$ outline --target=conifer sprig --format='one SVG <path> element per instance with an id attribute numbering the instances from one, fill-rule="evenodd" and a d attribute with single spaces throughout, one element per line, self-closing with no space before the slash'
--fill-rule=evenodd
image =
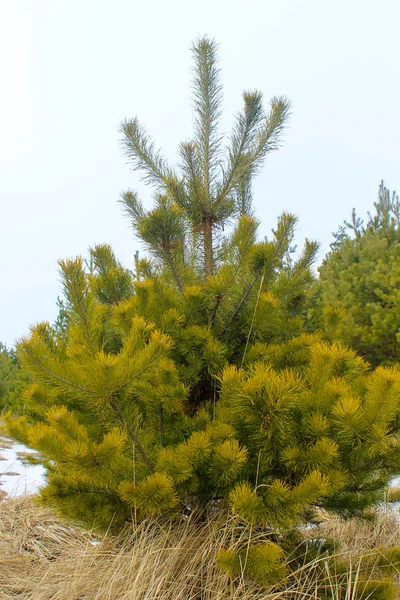
<path id="1" fill-rule="evenodd" d="M 202 182 L 206 199 L 210 203 L 213 193 L 213 186 L 219 166 L 219 156 L 221 141 L 218 131 L 218 127 L 222 112 L 222 87 L 220 81 L 220 73 L 217 63 L 217 45 L 215 41 L 206 37 L 201 37 L 192 46 L 192 53 L 194 60 L 192 89 L 193 95 L 193 103 L 195 111 L 195 145 L 202 171 Z"/>
<path id="2" fill-rule="evenodd" d="M 155 187 L 159 191 L 164 191 L 166 186 L 167 179 L 172 176 L 172 172 L 167 163 L 160 150 L 155 150 L 155 144 L 144 127 L 139 122 L 137 118 L 123 121 L 120 129 L 124 136 L 123 140 L 123 144 L 127 158 L 132 162 L 133 169 L 142 172 L 144 181 Z"/>

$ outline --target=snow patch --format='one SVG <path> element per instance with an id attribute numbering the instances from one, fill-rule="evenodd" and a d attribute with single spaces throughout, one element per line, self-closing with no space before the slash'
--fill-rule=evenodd
<path id="1" fill-rule="evenodd" d="M 29 452 L 29 449 L 23 445 L 0 437 L 0 441 L 5 443 L 0 445 L 0 493 L 5 492 L 8 496 L 13 497 L 36 493 L 45 482 L 45 468 L 41 465 L 30 465 L 24 464 L 18 456 L 19 453 Z"/>

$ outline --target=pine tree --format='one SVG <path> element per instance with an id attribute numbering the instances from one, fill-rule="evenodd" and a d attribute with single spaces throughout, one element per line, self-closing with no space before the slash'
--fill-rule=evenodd
<path id="1" fill-rule="evenodd" d="M 344 515 L 360 514 L 382 498 L 390 480 L 400 470 L 399 429 L 400 375 L 397 370 L 381 368 L 371 373 L 367 363 L 342 345 L 325 343 L 318 334 L 304 334 L 304 321 L 314 282 L 311 267 L 319 245 L 308 240 L 296 261 L 291 254 L 296 218 L 284 212 L 269 240 L 257 241 L 257 221 L 251 211 L 251 182 L 267 153 L 276 148 L 287 113 L 287 101 L 273 100 L 270 114 L 263 114 L 260 92 L 247 93 L 232 136 L 227 159 L 222 161 L 217 130 L 221 95 L 214 42 L 202 38 L 194 45 L 195 141 L 181 146 L 182 174 L 170 168 L 137 119 L 123 123 L 125 149 L 135 168 L 140 168 L 156 191 L 154 209 L 146 211 L 132 190 L 125 193 L 122 200 L 139 238 L 145 243 L 151 258 L 136 259 L 133 273 L 123 268 L 108 245 L 92 248 L 88 262 L 81 258 L 60 262 L 64 292 L 65 327 L 57 334 L 46 324 L 37 325 L 18 345 L 19 356 L 36 381 L 24 391 L 26 415 L 6 418 L 12 434 L 43 454 L 48 482 L 40 496 L 63 512 L 92 525 L 118 526 L 134 515 L 135 519 L 164 515 L 181 515 L 187 510 L 230 509 L 249 531 L 269 529 L 269 543 L 250 544 L 245 551 L 226 548 L 218 558 L 221 568 L 234 577 L 246 556 L 246 574 L 263 585 L 279 582 L 285 575 L 285 530 L 314 520 L 321 506 Z"/>
<path id="2" fill-rule="evenodd" d="M 400 298 L 398 290 L 400 280 L 399 251 L 400 231 L 400 210 L 399 199 L 395 192 L 391 193 L 381 181 L 378 200 L 374 205 L 374 212 L 369 214 L 365 226 L 353 209 L 351 221 L 346 223 L 336 235 L 336 239 L 320 270 L 320 283 L 317 294 L 317 305 L 313 316 L 317 318 L 319 325 L 323 327 L 330 338 L 340 339 L 358 351 L 373 365 L 398 363 L 400 359 L 399 333 L 400 329 Z"/>

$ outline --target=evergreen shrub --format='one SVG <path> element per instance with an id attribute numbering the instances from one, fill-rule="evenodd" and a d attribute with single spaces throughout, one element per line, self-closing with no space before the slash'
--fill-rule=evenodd
<path id="1" fill-rule="evenodd" d="M 316 334 L 305 334 L 305 318 L 315 282 L 311 269 L 319 245 L 307 240 L 296 261 L 291 253 L 296 217 L 283 213 L 270 239 L 259 241 L 251 200 L 251 181 L 267 154 L 277 147 L 288 112 L 287 100 L 273 99 L 269 113 L 263 111 L 260 92 L 245 92 L 243 110 L 238 114 L 225 159 L 216 127 L 220 116 L 221 95 L 214 43 L 204 37 L 194 44 L 195 141 L 180 146 L 181 171 L 171 169 L 137 119 L 123 123 L 123 145 L 133 165 L 155 189 L 155 208 L 146 211 L 133 191 L 123 193 L 122 202 L 151 258 L 137 259 L 133 273 L 123 268 L 107 245 L 93 247 L 88 262 L 80 258 L 60 262 L 65 298 L 62 329 L 40 324 L 18 345 L 19 357 L 36 382 L 24 391 L 26 414 L 7 418 L 11 433 L 42 454 L 48 482 L 41 492 L 42 499 L 55 505 L 64 514 L 92 525 L 119 527 L 127 520 L 159 516 L 180 517 L 193 511 L 229 510 L 251 531 L 270 532 L 269 540 L 238 549 L 225 548 L 218 557 L 220 568 L 233 577 L 243 573 L 263 585 L 278 584 L 286 574 L 285 558 L 301 543 L 301 526 L 317 521 L 322 508 L 347 516 L 360 515 L 383 498 L 390 481 L 400 470 L 399 422 L 400 372 L 390 368 L 371 369 L 365 361 L 343 345 L 326 343 Z"/>

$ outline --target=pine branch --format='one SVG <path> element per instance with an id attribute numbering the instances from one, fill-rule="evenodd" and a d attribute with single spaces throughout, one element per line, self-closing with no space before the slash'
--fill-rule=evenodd
<path id="1" fill-rule="evenodd" d="M 59 374 L 53 369 L 49 368 L 44 360 L 46 353 L 43 347 L 37 348 L 37 340 L 34 339 L 35 331 L 33 331 L 32 336 L 29 340 L 23 339 L 19 343 L 18 347 L 21 354 L 28 362 L 30 367 L 37 377 L 45 383 L 57 387 L 61 387 L 63 391 L 73 389 L 84 394 L 93 395 L 93 391 L 86 387 L 76 383 Z M 53 365 L 55 360 L 53 356 Z"/>
<path id="2" fill-rule="evenodd" d="M 211 325 L 214 326 L 219 308 L 230 289 L 233 284 L 237 281 L 239 274 L 243 268 L 244 261 L 248 258 L 250 252 L 255 242 L 255 237 L 258 226 L 258 222 L 254 218 L 243 215 L 238 224 L 230 239 L 226 245 L 223 254 L 225 262 L 230 263 L 233 268 L 225 286 L 223 290 L 218 294 L 211 319 Z"/>
<path id="3" fill-rule="evenodd" d="M 154 256 L 167 264 L 173 275 L 179 290 L 182 292 L 183 286 L 176 260 L 180 253 L 183 257 L 186 231 L 186 224 L 182 210 L 167 197 L 163 195 L 158 195 L 156 200 L 157 204 L 156 208 L 146 213 L 142 216 L 138 218 L 136 229 L 141 239 L 147 244 L 150 251 Z"/>
<path id="4" fill-rule="evenodd" d="M 317 256 L 320 249 L 321 245 L 320 243 L 314 240 L 310 240 L 306 239 L 305 241 L 303 250 L 301 255 L 294 265 L 294 270 L 309 270 L 317 259 Z"/>
<path id="5" fill-rule="evenodd" d="M 220 144 L 217 129 L 221 115 L 222 87 L 220 83 L 219 72 L 217 65 L 217 45 L 215 41 L 206 37 L 202 37 L 191 47 L 194 60 L 193 100 L 196 114 L 195 124 L 196 144 L 199 150 L 200 159 L 202 166 L 203 183 L 207 197 L 211 197 L 211 187 L 214 180 Z"/>
<path id="6" fill-rule="evenodd" d="M 121 193 L 120 197 L 119 202 L 123 207 L 125 215 L 129 217 L 132 221 L 133 226 L 136 228 L 140 219 L 145 216 L 146 213 L 144 209 L 142 204 L 138 198 L 137 193 L 129 189 L 125 192 Z"/>
<path id="7" fill-rule="evenodd" d="M 154 466 L 150 458 L 144 449 L 138 437 L 128 421 L 125 418 L 116 400 L 111 400 L 110 403 L 111 408 L 112 408 L 120 421 L 128 433 L 132 441 L 135 445 L 142 457 L 144 461 L 151 471 L 154 471 Z"/>
<path id="8" fill-rule="evenodd" d="M 173 172 L 168 166 L 165 159 L 159 150 L 155 150 L 154 143 L 144 127 L 139 122 L 137 118 L 130 120 L 126 120 L 121 124 L 120 131 L 125 135 L 121 142 L 125 151 L 125 155 L 132 161 L 133 170 L 137 170 L 142 172 L 144 181 L 160 190 L 165 190 L 167 179 L 174 176 Z"/>
<path id="9" fill-rule="evenodd" d="M 251 156 L 250 159 L 251 169 L 254 176 L 257 172 L 268 153 L 279 149 L 281 142 L 281 136 L 290 115 L 290 103 L 285 97 L 273 97 L 270 103 L 271 108 L 270 112 L 265 121 L 264 127 L 260 130 L 250 151 Z"/>
<path id="10" fill-rule="evenodd" d="M 277 150 L 280 146 L 280 142 L 284 127 L 290 115 L 290 104 L 288 100 L 282 97 L 272 99 L 270 112 L 266 117 L 262 105 L 262 94 L 258 91 L 250 93 L 244 93 L 245 106 L 243 112 L 238 115 L 236 125 L 232 137 L 229 161 L 222 188 L 218 194 L 218 202 L 222 201 L 236 188 L 242 201 L 237 208 L 244 214 L 248 214 L 251 209 L 251 183 L 253 178 L 258 172 L 268 153 Z"/>
<path id="11" fill-rule="evenodd" d="M 223 337 L 227 332 L 231 324 L 236 317 L 247 300 L 260 274 L 256 273 L 253 278 L 250 284 L 246 288 L 243 293 L 241 298 L 233 311 L 226 324 L 222 333 Z"/>
<path id="12" fill-rule="evenodd" d="M 121 501 L 119 495 L 115 492 L 111 490 L 107 490 L 103 488 L 97 488 L 93 489 L 89 488 L 82 488 L 78 485 L 76 489 L 74 487 L 74 493 L 83 494 L 88 493 L 86 494 L 100 495 L 104 495 L 110 497 L 111 497 L 117 501 Z"/>
<path id="13" fill-rule="evenodd" d="M 62 275 L 63 290 L 68 302 L 71 307 L 71 312 L 73 319 L 79 326 L 89 347 L 93 351 L 98 350 L 91 321 L 91 316 L 93 316 L 93 299 L 90 293 L 86 276 L 83 267 L 83 262 L 81 258 L 74 260 L 59 261 Z"/>
<path id="14" fill-rule="evenodd" d="M 236 195 L 235 201 L 236 211 L 239 215 L 243 215 L 252 216 L 253 213 L 252 206 L 253 197 L 252 192 L 252 175 L 248 170 L 242 177 L 235 189 Z"/>
<path id="15" fill-rule="evenodd" d="M 298 220 L 296 216 L 290 213 L 283 212 L 279 218 L 278 223 L 276 230 L 273 230 L 275 248 L 277 257 L 282 259 L 286 253 L 289 249 L 294 237 L 295 228 Z"/>
<path id="16" fill-rule="evenodd" d="M 255 141 L 258 130 L 265 117 L 265 115 L 262 104 L 262 96 L 261 92 L 256 91 L 243 93 L 244 106 L 241 112 L 237 115 L 235 124 L 231 138 L 231 145 L 229 151 L 229 158 L 221 189 L 219 190 L 217 198 L 217 203 L 223 201 L 236 186 L 240 185 L 242 178 L 247 177 L 247 172 L 251 165 L 251 157 L 249 153 L 251 144 Z"/>
<path id="17" fill-rule="evenodd" d="M 175 262 L 173 255 L 169 247 L 166 251 L 166 253 L 167 263 L 170 269 L 180 292 L 183 293 L 183 286 L 182 281 L 177 268 Z"/>
<path id="18" fill-rule="evenodd" d="M 103 276 L 107 275 L 110 269 L 121 267 L 120 263 L 117 260 L 111 246 L 107 244 L 97 245 L 94 247 L 89 249 L 91 258 L 93 263 L 93 271 L 95 271 L 99 274 Z"/>
<path id="19" fill-rule="evenodd" d="M 180 155 L 182 160 L 181 167 L 186 185 L 189 192 L 189 196 L 184 204 L 180 203 L 182 206 L 188 213 L 194 222 L 198 221 L 201 215 L 198 209 L 201 205 L 204 194 L 202 187 L 201 175 L 198 151 L 194 143 L 186 143 L 180 145 Z"/>

